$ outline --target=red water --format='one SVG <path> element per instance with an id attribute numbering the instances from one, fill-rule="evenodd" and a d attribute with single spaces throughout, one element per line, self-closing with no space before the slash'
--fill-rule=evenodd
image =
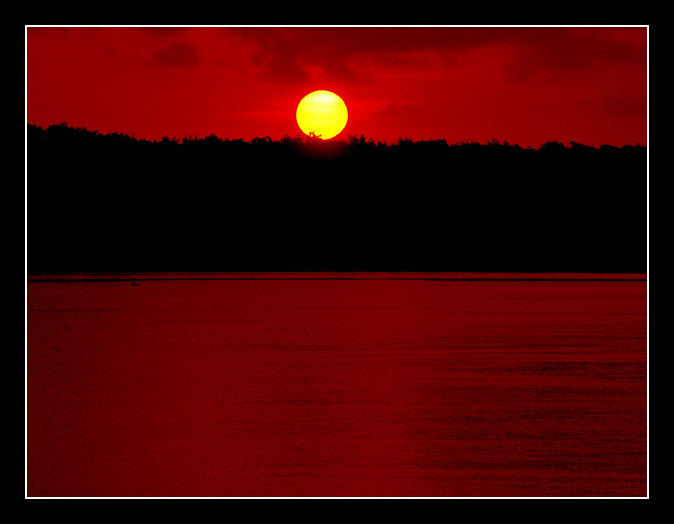
<path id="1" fill-rule="evenodd" d="M 221 280 L 146 280 L 136 274 L 136 287 L 126 280 L 56 278 L 28 283 L 27 390 L 27 496 L 42 497 L 641 497 L 647 496 L 647 396 L 646 281 L 612 279 L 608 281 L 530 280 L 309 279 Z"/>

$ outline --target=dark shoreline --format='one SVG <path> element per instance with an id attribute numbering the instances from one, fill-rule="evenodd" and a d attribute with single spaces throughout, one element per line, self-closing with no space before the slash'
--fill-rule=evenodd
<path id="1" fill-rule="evenodd" d="M 29 125 L 27 146 L 28 272 L 231 271 L 425 271 L 647 273 L 647 147 L 635 146 L 593 148 L 572 142 L 571 148 L 552 141 L 535 150 L 496 141 L 449 145 L 445 141 L 415 142 L 405 139 L 391 145 L 353 137 L 346 141 L 289 138 L 277 142 L 264 138 L 248 142 L 209 138 L 145 142 L 119 134 L 103 135 L 62 125 L 44 129 Z"/>

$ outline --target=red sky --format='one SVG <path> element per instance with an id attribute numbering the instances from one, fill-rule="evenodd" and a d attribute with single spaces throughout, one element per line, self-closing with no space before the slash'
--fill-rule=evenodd
<path id="1" fill-rule="evenodd" d="M 578 142 L 593 146 L 647 143 L 647 27 L 304 27 L 300 28 L 244 27 L 28 27 L 26 31 L 27 123 L 45 126 L 62 122 L 103 133 L 120 132 L 148 139 L 214 135 L 229 139 L 269 136 L 273 139 L 301 134 L 294 117 L 299 100 L 314 89 L 328 89 L 342 96 L 348 108 L 350 120 L 338 139 L 353 134 L 393 143 L 403 136 L 416 140 L 442 138 L 451 143 L 496 139 L 538 148 L 547 141 Z"/>

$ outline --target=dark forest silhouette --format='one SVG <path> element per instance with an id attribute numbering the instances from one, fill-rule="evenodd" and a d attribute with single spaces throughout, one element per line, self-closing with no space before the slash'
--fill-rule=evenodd
<path id="1" fill-rule="evenodd" d="M 325 141 L 315 137 L 256 138 L 250 142 L 209 137 L 147 141 L 120 133 L 105 134 L 60 124 L 45 128 L 27 125 L 28 221 L 28 272 L 169 271 L 333 271 L 457 271 L 646 272 L 647 155 L 645 146 L 599 147 L 548 142 L 537 149 L 502 142 L 448 144 L 445 140 L 416 141 L 403 137 L 393 145 L 353 136 Z"/>

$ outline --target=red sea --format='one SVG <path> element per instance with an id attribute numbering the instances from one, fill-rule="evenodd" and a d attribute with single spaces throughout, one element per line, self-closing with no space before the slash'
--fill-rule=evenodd
<path id="1" fill-rule="evenodd" d="M 646 497 L 648 493 L 648 368 L 646 275 L 481 273 L 141 273 L 125 274 L 28 275 L 27 281 L 26 348 L 26 493 L 28 497 L 427 497 L 450 498 L 495 497 Z"/>

